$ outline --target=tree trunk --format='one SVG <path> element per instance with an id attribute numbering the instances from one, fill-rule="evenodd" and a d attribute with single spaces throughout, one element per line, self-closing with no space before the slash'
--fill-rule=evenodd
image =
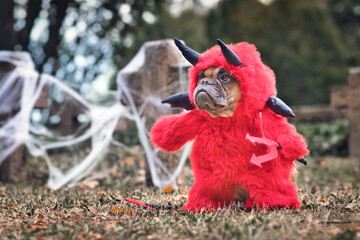
<path id="1" fill-rule="evenodd" d="M 42 0 L 29 0 L 28 4 L 27 5 L 27 13 L 25 21 L 26 21 L 25 27 L 19 32 L 19 40 L 23 51 L 28 51 L 28 47 L 30 40 L 30 34 L 34 24 L 36 18 L 38 17 L 41 10 L 41 6 Z"/>
<path id="2" fill-rule="evenodd" d="M 15 32 L 13 28 L 14 24 L 14 18 L 13 14 L 14 10 L 14 5 L 15 5 L 13 0 L 3 0 L 1 1 L 0 14 L 0 21 L 1 25 L 0 30 L 0 50 L 13 50 L 16 43 L 15 38 Z"/>
<path id="3" fill-rule="evenodd" d="M 51 3 L 51 8 L 57 10 L 53 12 L 50 10 L 49 22 L 50 20 L 49 33 L 49 39 L 46 43 L 44 47 L 45 57 L 39 68 L 40 72 L 43 72 L 43 67 L 46 62 L 51 58 L 52 58 L 58 61 L 58 51 L 62 40 L 62 36 L 60 33 L 60 29 L 63 23 L 63 21 L 66 15 L 66 11 L 69 5 L 74 0 L 53 0 Z M 54 65 L 53 70 L 51 74 L 54 75 L 57 69 L 56 65 Z"/>

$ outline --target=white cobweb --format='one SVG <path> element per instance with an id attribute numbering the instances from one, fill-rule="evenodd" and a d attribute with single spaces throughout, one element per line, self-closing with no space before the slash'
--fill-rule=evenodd
<path id="1" fill-rule="evenodd" d="M 160 98 L 153 96 L 146 97 L 141 106 L 136 107 L 130 91 L 123 78 L 127 74 L 138 71 L 144 64 L 145 55 L 143 46 L 132 61 L 117 74 L 118 91 L 117 100 L 109 106 L 101 106 L 92 104 L 87 101 L 78 93 L 54 77 L 47 74 L 40 74 L 35 70 L 34 65 L 28 53 L 18 52 L 0 51 L 0 63 L 5 62 L 17 66 L 0 80 L 0 115 L 12 112 L 10 116 L 0 123 L 0 164 L 20 146 L 25 145 L 31 155 L 45 159 L 49 172 L 48 186 L 53 189 L 58 189 L 63 186 L 72 186 L 89 174 L 103 158 L 106 151 L 110 144 L 124 148 L 124 144 L 113 139 L 114 129 L 121 118 L 136 122 L 140 142 L 143 147 L 149 167 L 153 184 L 158 187 L 162 187 L 170 185 L 176 186 L 176 178 L 180 173 L 191 148 L 190 143 L 184 147 L 179 163 L 175 171 L 170 172 L 158 156 L 158 149 L 154 149 L 149 141 L 149 131 L 145 125 L 145 119 L 142 112 L 148 104 L 152 104 L 157 108 L 169 108 L 160 103 Z M 74 111 L 75 108 L 81 119 L 74 128 L 62 133 L 57 127 L 60 115 L 67 111 Z M 34 108 L 45 87 L 48 88 L 48 95 L 46 100 L 48 107 L 43 109 Z M 69 161 L 65 163 L 59 161 L 56 157 L 57 153 L 68 155 Z M 70 149 L 87 148 L 80 154 L 70 154 Z M 128 103 L 126 107 L 119 99 L 125 97 Z"/>

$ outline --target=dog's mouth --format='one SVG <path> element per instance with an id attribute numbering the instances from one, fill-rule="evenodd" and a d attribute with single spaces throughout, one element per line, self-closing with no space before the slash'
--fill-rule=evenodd
<path id="1" fill-rule="evenodd" d="M 199 110 L 217 110 L 225 107 L 225 105 L 217 102 L 207 91 L 203 89 L 199 89 L 195 94 L 195 103 L 197 106 Z"/>

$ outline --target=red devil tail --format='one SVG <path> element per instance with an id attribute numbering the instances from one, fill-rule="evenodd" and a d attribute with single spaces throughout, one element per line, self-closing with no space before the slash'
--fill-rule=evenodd
<path id="1" fill-rule="evenodd" d="M 124 200 L 129 202 L 143 207 L 146 208 L 153 210 L 161 210 L 159 209 L 166 210 L 175 210 L 180 208 L 180 206 L 178 205 L 170 205 L 172 204 L 166 205 L 160 205 L 148 203 L 143 203 L 137 200 L 133 199 L 125 198 Z"/>

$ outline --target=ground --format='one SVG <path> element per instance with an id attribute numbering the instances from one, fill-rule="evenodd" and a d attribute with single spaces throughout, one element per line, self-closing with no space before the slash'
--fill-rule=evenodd
<path id="1" fill-rule="evenodd" d="M 174 191 L 171 187 L 163 189 L 148 188 L 141 184 L 136 184 L 132 177 L 114 173 L 105 179 L 89 180 L 72 188 L 53 191 L 42 184 L 0 184 L 0 239 L 185 239 L 297 239 L 301 238 L 314 239 L 360 239 L 360 199 L 359 195 L 360 177 L 359 173 L 360 167 L 359 160 L 354 159 L 329 157 L 321 158 L 309 158 L 308 166 L 299 165 L 299 194 L 303 204 L 301 210 L 251 211 L 245 211 L 242 205 L 235 205 L 225 210 L 215 210 L 211 213 L 196 214 L 187 212 L 162 210 L 158 211 L 147 210 L 135 205 L 125 202 L 123 198 L 128 197 L 142 201 L 161 204 L 182 204 L 186 202 L 189 186 L 184 186 Z M 131 166 L 136 159 L 126 159 L 124 168 Z M 187 179 L 191 179 L 191 175 L 187 166 Z"/>

